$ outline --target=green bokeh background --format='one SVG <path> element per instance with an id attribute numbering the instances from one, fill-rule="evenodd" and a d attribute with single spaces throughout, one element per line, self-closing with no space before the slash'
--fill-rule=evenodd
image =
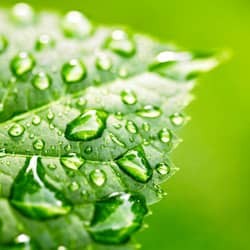
<path id="1" fill-rule="evenodd" d="M 231 48 L 233 52 L 233 58 L 226 64 L 200 79 L 200 83 L 195 91 L 196 99 L 187 111 L 192 117 L 192 122 L 180 133 L 184 141 L 179 147 L 173 156 L 177 164 L 182 170 L 165 185 L 169 197 L 153 207 L 153 215 L 147 219 L 150 228 L 138 234 L 138 238 L 143 243 L 142 250 L 245 250 L 250 249 L 250 186 L 249 182 L 250 156 L 250 41 L 250 0 L 212 0 L 208 1 L 196 0 L 97 0 L 35 0 L 25 1 L 31 3 L 38 9 L 55 9 L 61 11 L 72 9 L 78 9 L 83 11 L 94 20 L 100 22 L 108 24 L 126 24 L 136 30 L 148 33 L 167 41 L 173 41 L 184 47 L 191 49 Z M 2 0 L 0 4 L 8 6 L 17 1 Z"/>

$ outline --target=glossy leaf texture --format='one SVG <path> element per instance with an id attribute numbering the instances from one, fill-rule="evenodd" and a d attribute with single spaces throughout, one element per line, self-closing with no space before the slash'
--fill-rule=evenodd
<path id="1" fill-rule="evenodd" d="M 10 10 L 1 10 L 0 15 L 0 212 L 0 249 L 71 249 L 125 250 L 137 248 L 133 239 L 134 233 L 143 227 L 144 218 L 148 213 L 150 205 L 160 200 L 165 194 L 159 185 L 175 173 L 177 169 L 168 156 L 180 141 L 175 132 L 189 120 L 183 111 L 192 99 L 191 91 L 199 74 L 210 70 L 218 65 L 222 57 L 213 53 L 194 53 L 181 50 L 172 45 L 164 44 L 144 35 L 136 34 L 128 30 L 110 27 L 96 26 L 80 12 L 72 11 L 63 16 L 45 12 L 37 13 L 27 4 L 17 4 Z"/>

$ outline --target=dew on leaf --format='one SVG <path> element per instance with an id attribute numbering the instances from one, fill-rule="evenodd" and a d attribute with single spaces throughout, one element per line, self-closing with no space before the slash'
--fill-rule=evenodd
<path id="1" fill-rule="evenodd" d="M 46 34 L 41 34 L 43 35 L 40 35 L 35 44 L 35 49 L 38 51 L 42 51 L 44 49 L 54 47 L 55 43 L 55 42 L 50 36 Z"/>
<path id="2" fill-rule="evenodd" d="M 19 3 L 15 5 L 12 10 L 12 17 L 16 23 L 17 22 L 19 24 L 29 24 L 33 22 L 35 16 L 33 8 L 29 5 L 25 3 Z"/>
<path id="3" fill-rule="evenodd" d="M 45 145 L 45 144 L 44 140 L 40 139 L 37 139 L 33 142 L 33 146 L 35 150 L 43 150 Z"/>
<path id="4" fill-rule="evenodd" d="M 31 72 L 35 65 L 35 61 L 32 55 L 26 52 L 21 52 L 15 56 L 11 61 L 10 66 L 12 71 L 15 76 L 19 77 L 23 76 L 28 73 Z"/>
<path id="5" fill-rule="evenodd" d="M 116 144 L 121 147 L 125 147 L 126 146 L 120 139 L 119 140 L 117 136 L 112 133 L 109 134 L 109 135 L 112 141 Z"/>
<path id="6" fill-rule="evenodd" d="M 141 228 L 143 221 L 144 217 L 147 213 L 147 209 L 145 199 L 141 196 L 136 194 L 118 193 L 114 193 L 109 197 L 100 201 L 97 201 L 95 205 L 95 209 L 93 218 L 91 222 L 89 230 L 90 234 L 94 240 L 100 243 L 109 244 L 120 244 L 125 242 L 129 240 L 130 236 Z"/>
<path id="7" fill-rule="evenodd" d="M 70 191 L 74 192 L 78 190 L 79 188 L 79 184 L 78 183 L 74 181 L 74 182 L 71 183 L 69 187 Z"/>
<path id="8" fill-rule="evenodd" d="M 145 122 L 142 124 L 142 127 L 145 132 L 149 132 L 150 131 L 150 127 L 149 123 Z"/>
<path id="9" fill-rule="evenodd" d="M 61 73 L 62 75 L 63 80 L 67 83 L 72 84 L 70 83 L 75 83 L 79 82 L 85 78 L 87 73 L 87 70 L 83 62 L 77 59 L 73 59 L 63 65 Z"/>
<path id="10" fill-rule="evenodd" d="M 139 149 L 132 149 L 128 151 L 123 155 L 119 158 L 116 161 L 119 167 L 126 173 L 135 180 L 139 182 L 144 183 L 148 182 L 151 178 L 153 173 L 153 171 L 148 162 L 144 154 L 143 150 L 138 148 Z"/>
<path id="11" fill-rule="evenodd" d="M 157 173 L 158 173 L 163 176 L 168 174 L 170 171 L 169 165 L 168 165 L 165 163 L 159 163 L 158 165 L 157 163 L 156 169 Z"/>
<path id="12" fill-rule="evenodd" d="M 136 134 L 138 131 L 136 124 L 132 121 L 129 120 L 126 122 L 126 126 L 125 126 L 128 132 L 133 133 L 131 134 Z"/>
<path id="13" fill-rule="evenodd" d="M 91 140 L 97 138 L 101 136 L 106 126 L 107 113 L 105 111 L 97 110 L 88 110 L 75 119 L 68 124 L 67 125 L 65 133 L 65 137 L 70 140 L 77 141 L 86 141 Z"/>
<path id="14" fill-rule="evenodd" d="M 41 90 L 45 90 L 49 88 L 52 82 L 52 81 L 49 75 L 43 72 L 41 72 L 37 74 L 33 77 L 32 82 L 33 85 L 36 89 Z"/>
<path id="15" fill-rule="evenodd" d="M 23 135 L 23 134 L 25 130 L 24 126 L 20 124 L 16 123 L 14 124 L 9 128 L 8 133 L 11 137 L 18 137 L 22 135 Z"/>
<path id="16" fill-rule="evenodd" d="M 75 153 L 71 153 L 67 155 L 61 157 L 60 160 L 61 164 L 65 167 L 72 170 L 77 170 L 84 164 L 85 160 L 81 157 L 79 156 Z"/>
<path id="17" fill-rule="evenodd" d="M 169 143 L 171 141 L 171 137 L 172 137 L 171 133 L 167 128 L 163 128 L 163 129 L 159 131 L 158 135 L 161 142 L 165 143 Z"/>
<path id="18" fill-rule="evenodd" d="M 161 111 L 160 108 L 150 105 L 147 105 L 145 106 L 141 109 L 136 112 L 139 116 L 147 118 L 156 118 L 160 116 L 161 115 Z"/>
<path id="19" fill-rule="evenodd" d="M 173 125 L 178 126 L 184 125 L 183 124 L 185 120 L 185 118 L 183 114 L 178 113 L 174 113 L 174 114 L 170 116 L 170 121 L 171 121 Z"/>
<path id="20" fill-rule="evenodd" d="M 41 119 L 40 116 L 36 115 L 34 116 L 33 116 L 32 120 L 32 124 L 36 126 L 40 124 L 41 123 Z"/>
<path id="21" fill-rule="evenodd" d="M 133 91 L 129 90 L 123 90 L 120 94 L 121 98 L 123 103 L 130 105 L 132 105 L 136 103 L 137 101 L 137 97 L 135 93 Z"/>
<path id="22" fill-rule="evenodd" d="M 105 184 L 106 180 L 106 175 L 104 171 L 103 170 L 95 169 L 97 170 L 93 170 L 90 174 L 90 179 L 93 184 L 99 187 L 103 186 Z"/>
<path id="23" fill-rule="evenodd" d="M 0 54 L 2 54 L 6 50 L 8 46 L 8 42 L 7 38 L 3 35 L 0 35 Z"/>
<path id="24" fill-rule="evenodd" d="M 106 71 L 110 70 L 112 67 L 112 61 L 110 57 L 108 55 L 104 54 L 99 54 L 96 59 L 96 67 L 101 70 Z"/>
<path id="25" fill-rule="evenodd" d="M 87 146 L 84 151 L 87 155 L 88 154 L 92 153 L 93 149 L 91 146 Z"/>
<path id="26" fill-rule="evenodd" d="M 49 110 L 47 114 L 47 118 L 49 121 L 53 120 L 55 116 L 53 112 L 50 110 Z"/>

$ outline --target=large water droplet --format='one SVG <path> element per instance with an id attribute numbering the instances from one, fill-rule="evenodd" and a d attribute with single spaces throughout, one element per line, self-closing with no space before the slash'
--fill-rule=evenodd
<path id="1" fill-rule="evenodd" d="M 65 137 L 70 140 L 77 141 L 86 141 L 97 138 L 101 136 L 106 126 L 107 113 L 103 111 L 97 110 L 88 110 L 72 121 L 68 124 L 66 128 Z"/>
<path id="2" fill-rule="evenodd" d="M 24 133 L 25 129 L 23 125 L 19 124 L 15 123 L 17 124 L 13 124 L 10 128 L 9 127 L 8 134 L 13 137 L 18 137 L 22 135 Z"/>
<path id="3" fill-rule="evenodd" d="M 35 49 L 39 51 L 40 51 L 44 49 L 54 47 L 55 43 L 55 41 L 48 35 L 44 34 L 40 36 L 37 40 L 35 45 Z"/>
<path id="4" fill-rule="evenodd" d="M 131 122 L 130 120 L 126 122 L 126 128 L 130 133 L 135 134 L 139 131 L 138 130 L 136 125 L 132 120 Z"/>
<path id="5" fill-rule="evenodd" d="M 145 106 L 141 109 L 136 112 L 139 116 L 147 118 L 156 118 L 160 116 L 161 114 L 161 110 L 157 107 L 151 105 L 147 105 Z"/>
<path id="6" fill-rule="evenodd" d="M 63 78 L 66 83 L 75 83 L 79 82 L 85 78 L 87 73 L 86 67 L 85 66 L 82 61 L 81 61 L 77 59 L 73 59 L 63 65 L 61 73 Z"/>
<path id="7" fill-rule="evenodd" d="M 71 210 L 71 206 L 69 204 L 53 187 L 48 188 L 44 182 L 45 172 L 40 160 L 37 156 L 33 156 L 32 158 L 28 160 L 26 166 L 21 170 L 14 183 L 12 188 L 11 199 L 11 204 L 23 214 L 34 219 L 46 219 L 58 216 L 67 214 Z"/>
<path id="8" fill-rule="evenodd" d="M 40 139 L 37 139 L 33 142 L 33 146 L 35 150 L 43 150 L 45 145 L 45 144 L 44 140 Z"/>
<path id="9" fill-rule="evenodd" d="M 97 170 L 93 170 L 90 174 L 90 179 L 94 185 L 95 185 L 99 187 L 103 186 L 105 184 L 106 180 L 106 175 L 104 171 L 103 170 L 95 169 Z"/>
<path id="10" fill-rule="evenodd" d="M 29 53 L 25 52 L 21 52 L 15 56 L 11 61 L 11 62 L 10 66 L 12 71 L 14 75 L 18 77 L 23 76 L 28 73 L 31 72 L 35 65 L 35 61 L 33 57 Z"/>
<path id="11" fill-rule="evenodd" d="M 104 54 L 101 54 L 97 56 L 96 61 L 96 67 L 101 70 L 106 71 L 110 70 L 112 66 L 112 61 L 110 57 L 108 55 Z"/>
<path id="12" fill-rule="evenodd" d="M 183 114 L 179 113 L 174 113 L 174 114 L 170 116 L 170 121 L 171 121 L 173 125 L 178 126 L 184 125 L 183 124 L 185 120 L 185 118 Z"/>
<path id="13" fill-rule="evenodd" d="M 158 133 L 158 134 L 160 141 L 164 143 L 169 143 L 171 141 L 171 137 L 172 137 L 171 133 L 168 129 L 164 128 Z"/>
<path id="14" fill-rule="evenodd" d="M 33 8 L 29 5 L 25 3 L 19 3 L 15 5 L 12 10 L 12 16 L 14 20 L 15 21 L 19 24 L 28 24 L 33 22 L 34 18 L 34 12 Z"/>
<path id="15" fill-rule="evenodd" d="M 123 90 L 120 95 L 121 95 L 121 100 L 122 98 L 123 103 L 130 105 L 132 105 L 136 103 L 137 101 L 137 97 L 135 93 L 133 91 L 129 90 Z"/>
<path id="16" fill-rule="evenodd" d="M 114 31 L 113 31 L 111 36 L 106 42 L 106 47 L 107 47 L 118 54 L 123 56 L 127 56 L 128 57 L 133 56 L 136 51 L 136 46 L 134 41 L 129 35 L 129 34 L 122 30 L 116 30 Z"/>
<path id="17" fill-rule="evenodd" d="M 5 36 L 4 35 L 0 35 L 0 53 L 1 55 L 4 51 L 5 52 L 6 49 L 8 45 L 8 42 Z"/>
<path id="18" fill-rule="evenodd" d="M 49 75 L 43 72 L 39 72 L 41 73 L 36 74 L 33 79 L 32 82 L 33 85 L 36 89 L 41 90 L 45 90 L 49 88 L 52 82 L 52 81 Z"/>
<path id="19" fill-rule="evenodd" d="M 156 171 L 161 175 L 167 175 L 170 171 L 170 167 L 165 163 L 159 163 L 156 167 Z"/>
<path id="20" fill-rule="evenodd" d="M 138 149 L 132 149 L 125 153 L 124 155 L 117 159 L 117 163 L 121 169 L 134 179 L 139 182 L 145 183 L 151 179 L 153 172 L 146 158 L 142 149 L 136 148 Z"/>
<path id="21" fill-rule="evenodd" d="M 62 28 L 65 35 L 69 37 L 82 38 L 83 38 L 87 36 L 91 33 L 92 29 L 92 25 L 88 19 L 80 12 L 76 11 L 71 11 L 67 13 L 63 20 L 62 24 Z"/>
<path id="22" fill-rule="evenodd" d="M 77 170 L 84 164 L 85 160 L 81 157 L 74 153 L 71 153 L 65 156 L 62 156 L 60 159 L 61 164 L 65 167 L 72 170 Z"/>
<path id="23" fill-rule="evenodd" d="M 143 221 L 144 217 L 147 213 L 147 209 L 145 200 L 142 196 L 135 194 L 120 193 L 116 193 L 103 200 L 96 202 L 95 206 L 95 210 L 94 214 L 89 231 L 93 239 L 98 242 L 106 244 L 120 244 L 125 242 L 129 240 L 130 236 L 135 232 L 141 228 Z"/>

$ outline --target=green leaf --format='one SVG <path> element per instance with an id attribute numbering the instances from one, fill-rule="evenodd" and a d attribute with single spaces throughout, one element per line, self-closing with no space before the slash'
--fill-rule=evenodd
<path id="1" fill-rule="evenodd" d="M 190 92 L 199 73 L 207 72 L 219 64 L 221 57 L 214 54 L 205 54 L 182 51 L 171 45 L 163 44 L 144 35 L 136 34 L 124 29 L 95 26 L 81 13 L 73 11 L 63 17 L 50 13 L 36 13 L 29 5 L 18 4 L 11 10 L 0 11 L 0 196 L 0 249 L 118 249 L 123 250 L 134 249 L 135 245 L 131 238 L 135 232 L 141 228 L 149 205 L 159 201 L 165 194 L 159 185 L 175 173 L 177 169 L 169 158 L 170 151 L 180 142 L 175 132 L 188 121 L 183 111 L 192 98 Z"/>

